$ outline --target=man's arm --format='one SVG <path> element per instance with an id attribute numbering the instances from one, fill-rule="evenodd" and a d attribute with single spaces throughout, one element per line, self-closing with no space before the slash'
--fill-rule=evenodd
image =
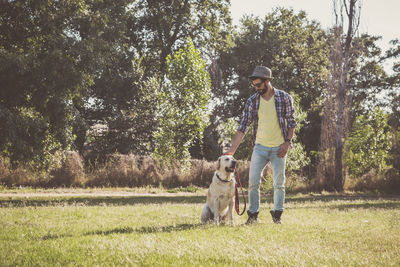
<path id="1" fill-rule="evenodd" d="M 296 123 L 294 114 L 295 112 L 293 101 L 291 96 L 290 95 L 286 95 L 288 96 L 285 99 L 285 119 L 287 120 L 287 124 L 288 132 L 290 131 L 290 129 L 294 129 L 296 127 L 297 123 Z M 289 139 L 292 139 L 293 135 L 293 131 L 291 137 L 290 135 L 289 137 L 289 132 L 287 137 Z"/>
<path id="2" fill-rule="evenodd" d="M 278 153 L 278 157 L 282 158 L 285 157 L 291 145 L 291 143 L 286 141 L 281 145 L 280 144 L 280 149 Z M 287 138 L 285 139 L 292 140 L 294 133 L 294 129 L 296 128 L 288 128 Z"/>
<path id="3" fill-rule="evenodd" d="M 294 129 L 296 128 L 288 128 L 287 137 L 286 139 L 291 140 L 293 139 L 294 133 Z"/>
<path id="4" fill-rule="evenodd" d="M 223 154 L 228 155 L 234 155 L 234 154 L 236 151 L 242 140 L 244 135 L 246 135 L 243 132 L 239 131 L 237 131 L 233 139 L 231 146 L 228 151 Z"/>
<path id="5" fill-rule="evenodd" d="M 285 98 L 285 114 L 286 114 L 285 118 L 287 121 L 287 135 L 285 139 L 291 141 L 294 135 L 294 130 L 297 124 L 294 117 L 294 113 L 295 111 L 292 98 L 288 93 Z M 278 153 L 278 157 L 285 157 L 291 145 L 290 142 L 285 141 L 281 146 L 280 144 L 280 149 Z"/>

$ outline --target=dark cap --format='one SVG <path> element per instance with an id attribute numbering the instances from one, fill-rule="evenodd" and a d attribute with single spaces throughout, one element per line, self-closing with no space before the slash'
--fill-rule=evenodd
<path id="1" fill-rule="evenodd" d="M 261 78 L 264 79 L 273 79 L 272 74 L 272 70 L 264 66 L 256 66 L 251 76 L 248 77 L 251 79 Z"/>

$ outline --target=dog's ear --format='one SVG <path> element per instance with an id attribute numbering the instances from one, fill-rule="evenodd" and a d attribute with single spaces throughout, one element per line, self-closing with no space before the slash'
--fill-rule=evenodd
<path id="1" fill-rule="evenodd" d="M 219 157 L 218 159 L 217 170 L 221 169 L 220 168 L 220 164 L 221 158 Z"/>

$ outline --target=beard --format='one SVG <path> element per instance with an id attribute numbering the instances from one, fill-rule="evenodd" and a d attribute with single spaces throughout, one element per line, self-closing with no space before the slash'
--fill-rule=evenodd
<path id="1" fill-rule="evenodd" d="M 267 92 L 267 88 L 265 85 L 264 88 L 261 90 L 257 90 L 257 93 L 260 95 L 262 95 L 266 93 Z"/>

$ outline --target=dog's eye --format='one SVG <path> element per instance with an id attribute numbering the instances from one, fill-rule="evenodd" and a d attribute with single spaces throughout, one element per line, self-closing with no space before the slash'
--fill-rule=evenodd
<path id="1" fill-rule="evenodd" d="M 228 157 L 226 160 L 225 158 L 225 161 L 229 161 Z"/>

